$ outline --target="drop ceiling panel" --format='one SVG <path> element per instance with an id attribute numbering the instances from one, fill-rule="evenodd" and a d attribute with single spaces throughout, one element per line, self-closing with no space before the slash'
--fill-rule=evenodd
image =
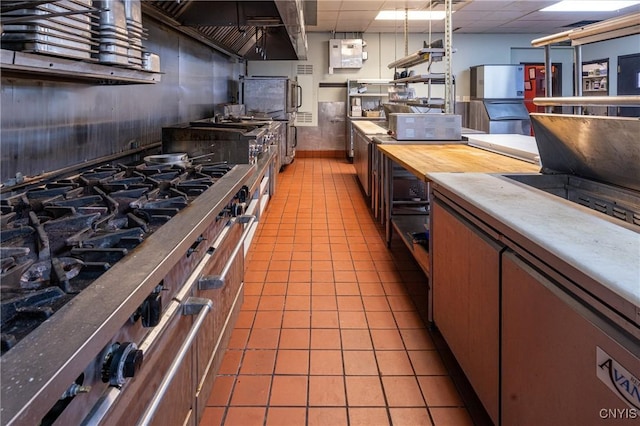
<path id="1" fill-rule="evenodd" d="M 428 26 L 424 26 L 420 28 L 420 31 L 415 31 L 415 32 L 424 33 L 428 33 L 431 31 L 431 33 L 443 33 L 444 31 L 444 24 L 436 24 L 431 26 L 433 27 L 429 30 Z M 410 32 L 414 32 L 413 30 L 410 29 Z"/>
<path id="2" fill-rule="evenodd" d="M 603 20 L 640 11 L 640 5 L 614 12 L 592 13 L 538 12 L 542 8 L 555 3 L 558 0 L 465 0 L 453 4 L 454 13 L 452 19 L 453 28 L 459 33 L 513 32 L 518 33 L 527 32 L 539 34 L 551 34 L 566 30 L 565 26 L 584 20 Z M 412 10 L 429 10 L 429 0 L 318 0 L 318 25 L 308 27 L 307 31 L 374 32 L 403 32 L 404 21 L 374 21 L 379 10 L 403 10 L 405 7 Z M 409 32 L 423 33 L 428 26 L 424 21 L 409 21 Z M 433 21 L 432 32 L 443 31 L 445 21 Z M 443 4 L 437 4 L 431 10 L 444 10 Z"/>
<path id="3" fill-rule="evenodd" d="M 404 33 L 402 28 L 384 27 L 372 26 L 368 28 L 366 32 L 371 33 L 389 33 L 398 34 L 399 37 L 402 37 Z M 427 33 L 429 32 L 428 28 L 424 27 L 418 27 L 410 29 L 410 33 L 418 34 Z M 440 28 L 432 28 L 432 33 L 441 33 L 444 31 L 444 27 Z"/>
<path id="4" fill-rule="evenodd" d="M 460 27 L 454 26 L 456 33 L 489 33 L 494 32 L 495 29 L 499 28 L 502 23 L 501 21 L 483 21 L 469 24 L 465 26 Z"/>
<path id="5" fill-rule="evenodd" d="M 517 19 L 523 16 L 521 12 L 505 11 L 495 11 L 488 14 L 487 18 L 491 20 L 496 20 L 509 21 Z M 455 18 L 455 13 L 453 15 Z M 529 15 L 524 15 L 527 16 Z"/>
<path id="6" fill-rule="evenodd" d="M 323 21 L 327 21 L 331 20 L 335 21 L 338 19 L 339 13 L 338 11 L 321 11 L 323 12 L 318 12 L 317 18 L 318 22 Z"/>
<path id="7" fill-rule="evenodd" d="M 323 11 L 336 11 L 340 10 L 340 8 L 342 1 L 328 0 L 318 0 L 317 3 L 317 8 L 318 12 Z"/>
<path id="8" fill-rule="evenodd" d="M 376 11 L 380 10 L 384 2 L 383 0 L 372 0 L 368 1 L 358 0 L 343 0 L 340 11 Z"/>
<path id="9" fill-rule="evenodd" d="M 368 22 L 351 21 L 345 20 L 340 20 L 336 25 L 335 32 L 364 32 L 367 30 Z"/>
<path id="10" fill-rule="evenodd" d="M 493 33 L 502 34 L 528 34 L 540 32 L 535 28 L 521 28 L 523 27 L 518 28 L 498 27 L 492 27 L 494 28 L 489 28 L 481 32 L 487 34 L 495 34 Z M 552 32 L 556 33 L 561 31 L 557 30 L 553 30 Z"/>
<path id="11" fill-rule="evenodd" d="M 520 18 L 521 21 L 545 21 L 568 22 L 568 23 L 575 22 L 585 19 L 603 19 L 604 14 L 599 14 L 580 12 L 567 12 L 560 14 L 551 13 L 545 12 L 533 12 Z"/>
<path id="12" fill-rule="evenodd" d="M 404 10 L 405 8 L 413 10 L 423 10 L 428 9 L 429 2 L 424 0 L 399 0 L 395 1 L 391 0 L 392 1 L 385 1 L 383 7 L 384 10 Z"/>
<path id="13" fill-rule="evenodd" d="M 404 27 L 403 23 L 395 23 L 391 21 L 375 21 L 371 23 L 369 31 L 373 28 L 382 28 L 388 31 L 392 31 L 395 30 L 401 33 L 402 33 Z M 414 28 L 414 26 L 410 26 L 410 28 Z"/>
<path id="14" fill-rule="evenodd" d="M 537 1 L 539 0 L 532 1 L 528 0 L 522 1 L 514 1 L 508 0 L 504 1 L 496 0 L 474 0 L 469 2 L 466 2 L 460 5 L 460 8 L 468 11 L 494 11 L 498 10 L 509 11 L 517 11 L 528 12 L 538 10 L 552 4 L 557 3 L 557 1 Z"/>
<path id="15" fill-rule="evenodd" d="M 321 20 L 320 19 L 317 21 L 317 25 L 313 26 L 309 26 L 307 27 L 307 31 L 316 32 L 328 32 L 335 31 L 335 30 L 337 23 L 337 19 Z"/>
<path id="16" fill-rule="evenodd" d="M 538 28 L 542 25 L 545 25 L 545 27 L 560 29 L 560 31 L 565 31 L 571 28 L 566 27 L 563 23 L 556 22 L 555 27 L 547 21 L 535 21 L 531 20 L 533 21 L 504 23 L 499 26 L 506 28 L 513 28 L 511 29 L 524 28 L 533 29 Z"/>
<path id="17" fill-rule="evenodd" d="M 363 21 L 367 21 L 367 23 L 373 21 L 377 13 L 369 11 L 370 12 L 364 11 L 340 11 L 338 17 L 340 21 L 344 20 L 359 21 L 357 22 Z"/>

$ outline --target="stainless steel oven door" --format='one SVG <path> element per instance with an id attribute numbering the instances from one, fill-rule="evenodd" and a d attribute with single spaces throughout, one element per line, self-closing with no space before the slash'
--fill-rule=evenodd
<path id="1" fill-rule="evenodd" d="M 228 223 L 225 229 L 209 249 L 207 253 L 210 257 L 199 278 L 196 293 L 198 297 L 212 300 L 214 305 L 214 311 L 206 320 L 196 341 L 196 378 L 197 382 L 196 405 L 196 418 L 200 419 L 203 413 L 213 385 L 214 380 L 220 365 L 232 331 L 235 325 L 243 300 L 244 252 L 244 243 L 251 231 L 256 217 L 246 215 L 232 218 Z"/>
<path id="2" fill-rule="evenodd" d="M 195 360 L 194 342 L 197 335 L 201 333 L 204 320 L 211 315 L 212 301 L 191 297 L 193 286 L 185 285 L 182 291 L 175 296 L 163 314 L 159 324 L 149 333 L 139 347 L 144 354 L 144 362 L 135 378 L 121 388 L 110 387 L 82 424 L 87 425 L 135 424 L 154 425 L 176 424 L 183 425 L 196 425 L 196 417 L 193 411 L 195 390 L 193 371 Z M 195 283 L 195 277 L 186 284 Z"/>
<path id="3" fill-rule="evenodd" d="M 297 129 L 294 125 L 295 118 L 286 123 L 286 134 L 285 138 L 286 142 L 285 150 L 281 150 L 279 154 L 280 160 L 281 165 L 287 165 L 292 163 L 295 156 L 295 148 L 297 144 Z"/>
<path id="4" fill-rule="evenodd" d="M 85 419 L 79 423 L 85 425 L 138 424 L 163 425 L 167 424 L 196 425 L 195 407 L 196 383 L 194 376 L 196 358 L 195 341 L 197 336 L 202 333 L 205 320 L 213 315 L 210 312 L 213 305 L 211 300 L 194 297 L 194 291 L 198 279 L 207 265 L 210 256 L 195 256 L 200 259 L 195 265 L 182 264 L 192 272 L 185 278 L 183 267 L 175 266 L 165 278 L 165 282 L 182 282 L 180 288 L 170 299 L 163 311 L 158 324 L 150 330 L 139 344 L 138 349 L 142 351 L 144 359 L 134 377 L 127 381 L 120 387 L 108 387 L 104 392 Z M 221 229 L 214 223 L 200 242 L 205 241 Z M 58 420 L 58 424 L 65 424 L 64 415 Z M 198 244 L 193 250 L 200 250 L 203 244 Z M 79 424 L 75 421 L 67 424 Z"/>

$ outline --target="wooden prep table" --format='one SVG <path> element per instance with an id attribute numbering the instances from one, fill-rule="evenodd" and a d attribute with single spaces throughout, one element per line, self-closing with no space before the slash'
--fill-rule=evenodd
<path id="1" fill-rule="evenodd" d="M 538 165 L 463 144 L 450 144 L 428 145 L 421 144 L 401 145 L 384 144 L 378 145 L 378 149 L 388 158 L 392 159 L 419 178 L 427 181 L 426 174 L 436 172 L 464 172 L 497 173 L 516 173 L 537 172 L 541 169 Z"/>
<path id="2" fill-rule="evenodd" d="M 539 165 L 458 143 L 426 144 L 397 144 L 390 143 L 376 145 L 383 158 L 383 163 L 380 171 L 383 184 L 380 203 L 382 208 L 382 222 L 386 225 L 386 244 L 390 247 L 393 230 L 395 228 L 424 271 L 429 277 L 429 253 L 422 245 L 414 243 L 411 233 L 425 231 L 428 220 L 428 196 L 425 184 L 429 182 L 427 174 L 437 172 L 467 173 L 471 172 L 488 173 L 537 173 L 540 169 Z M 394 171 L 394 163 L 400 166 L 424 185 L 425 189 L 420 195 L 420 200 L 394 200 L 394 179 L 403 179 L 402 172 Z M 404 209 L 394 209 L 394 205 L 404 205 Z"/>

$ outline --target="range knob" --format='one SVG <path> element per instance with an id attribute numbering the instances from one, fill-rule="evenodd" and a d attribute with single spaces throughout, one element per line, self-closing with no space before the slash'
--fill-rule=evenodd
<path id="1" fill-rule="evenodd" d="M 154 292 L 146 298 L 141 307 L 142 327 L 154 327 L 159 324 L 162 310 L 162 300 L 161 296 L 159 292 Z"/>
<path id="2" fill-rule="evenodd" d="M 129 342 L 123 343 L 116 343 L 112 346 L 111 350 L 106 356 L 102 368 L 102 381 L 116 387 L 122 386 L 128 378 L 134 377 L 136 373 L 139 369 L 143 361 L 143 351 L 138 349 L 135 343 Z"/>
<path id="3" fill-rule="evenodd" d="M 234 204 L 232 210 L 232 215 L 235 217 L 240 216 L 244 214 L 246 204 L 244 203 L 236 203 L 238 204 Z"/>
<path id="4" fill-rule="evenodd" d="M 243 186 L 238 192 L 236 196 L 238 199 L 240 203 L 244 203 L 248 197 L 248 195 L 249 189 L 245 186 Z"/>
<path id="5" fill-rule="evenodd" d="M 140 319 L 143 327 L 154 327 L 159 324 L 162 311 L 162 301 L 161 292 L 163 288 L 161 283 L 143 302 L 132 315 L 130 319 L 132 323 Z M 188 256 L 195 252 L 199 241 L 186 251 Z"/>

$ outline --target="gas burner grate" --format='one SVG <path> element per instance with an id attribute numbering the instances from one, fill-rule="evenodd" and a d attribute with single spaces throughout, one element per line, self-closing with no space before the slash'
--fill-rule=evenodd
<path id="1" fill-rule="evenodd" d="M 234 167 L 226 162 L 185 167 L 170 165 L 104 165 L 76 175 L 28 188 L 20 192 L 0 195 L 0 282 L 2 310 L 2 353 L 8 350 L 18 341 L 140 244 L 151 234 L 172 218 Z"/>
<path id="2" fill-rule="evenodd" d="M 56 307 L 60 307 L 66 302 L 68 298 L 62 290 L 56 287 L 52 287 L 36 291 L 13 298 L 9 301 L 2 301 L 0 305 L 1 309 L 2 332 L 0 337 L 2 354 L 12 348 L 21 338 L 25 336 L 34 329 L 45 319 L 51 316 Z"/>

